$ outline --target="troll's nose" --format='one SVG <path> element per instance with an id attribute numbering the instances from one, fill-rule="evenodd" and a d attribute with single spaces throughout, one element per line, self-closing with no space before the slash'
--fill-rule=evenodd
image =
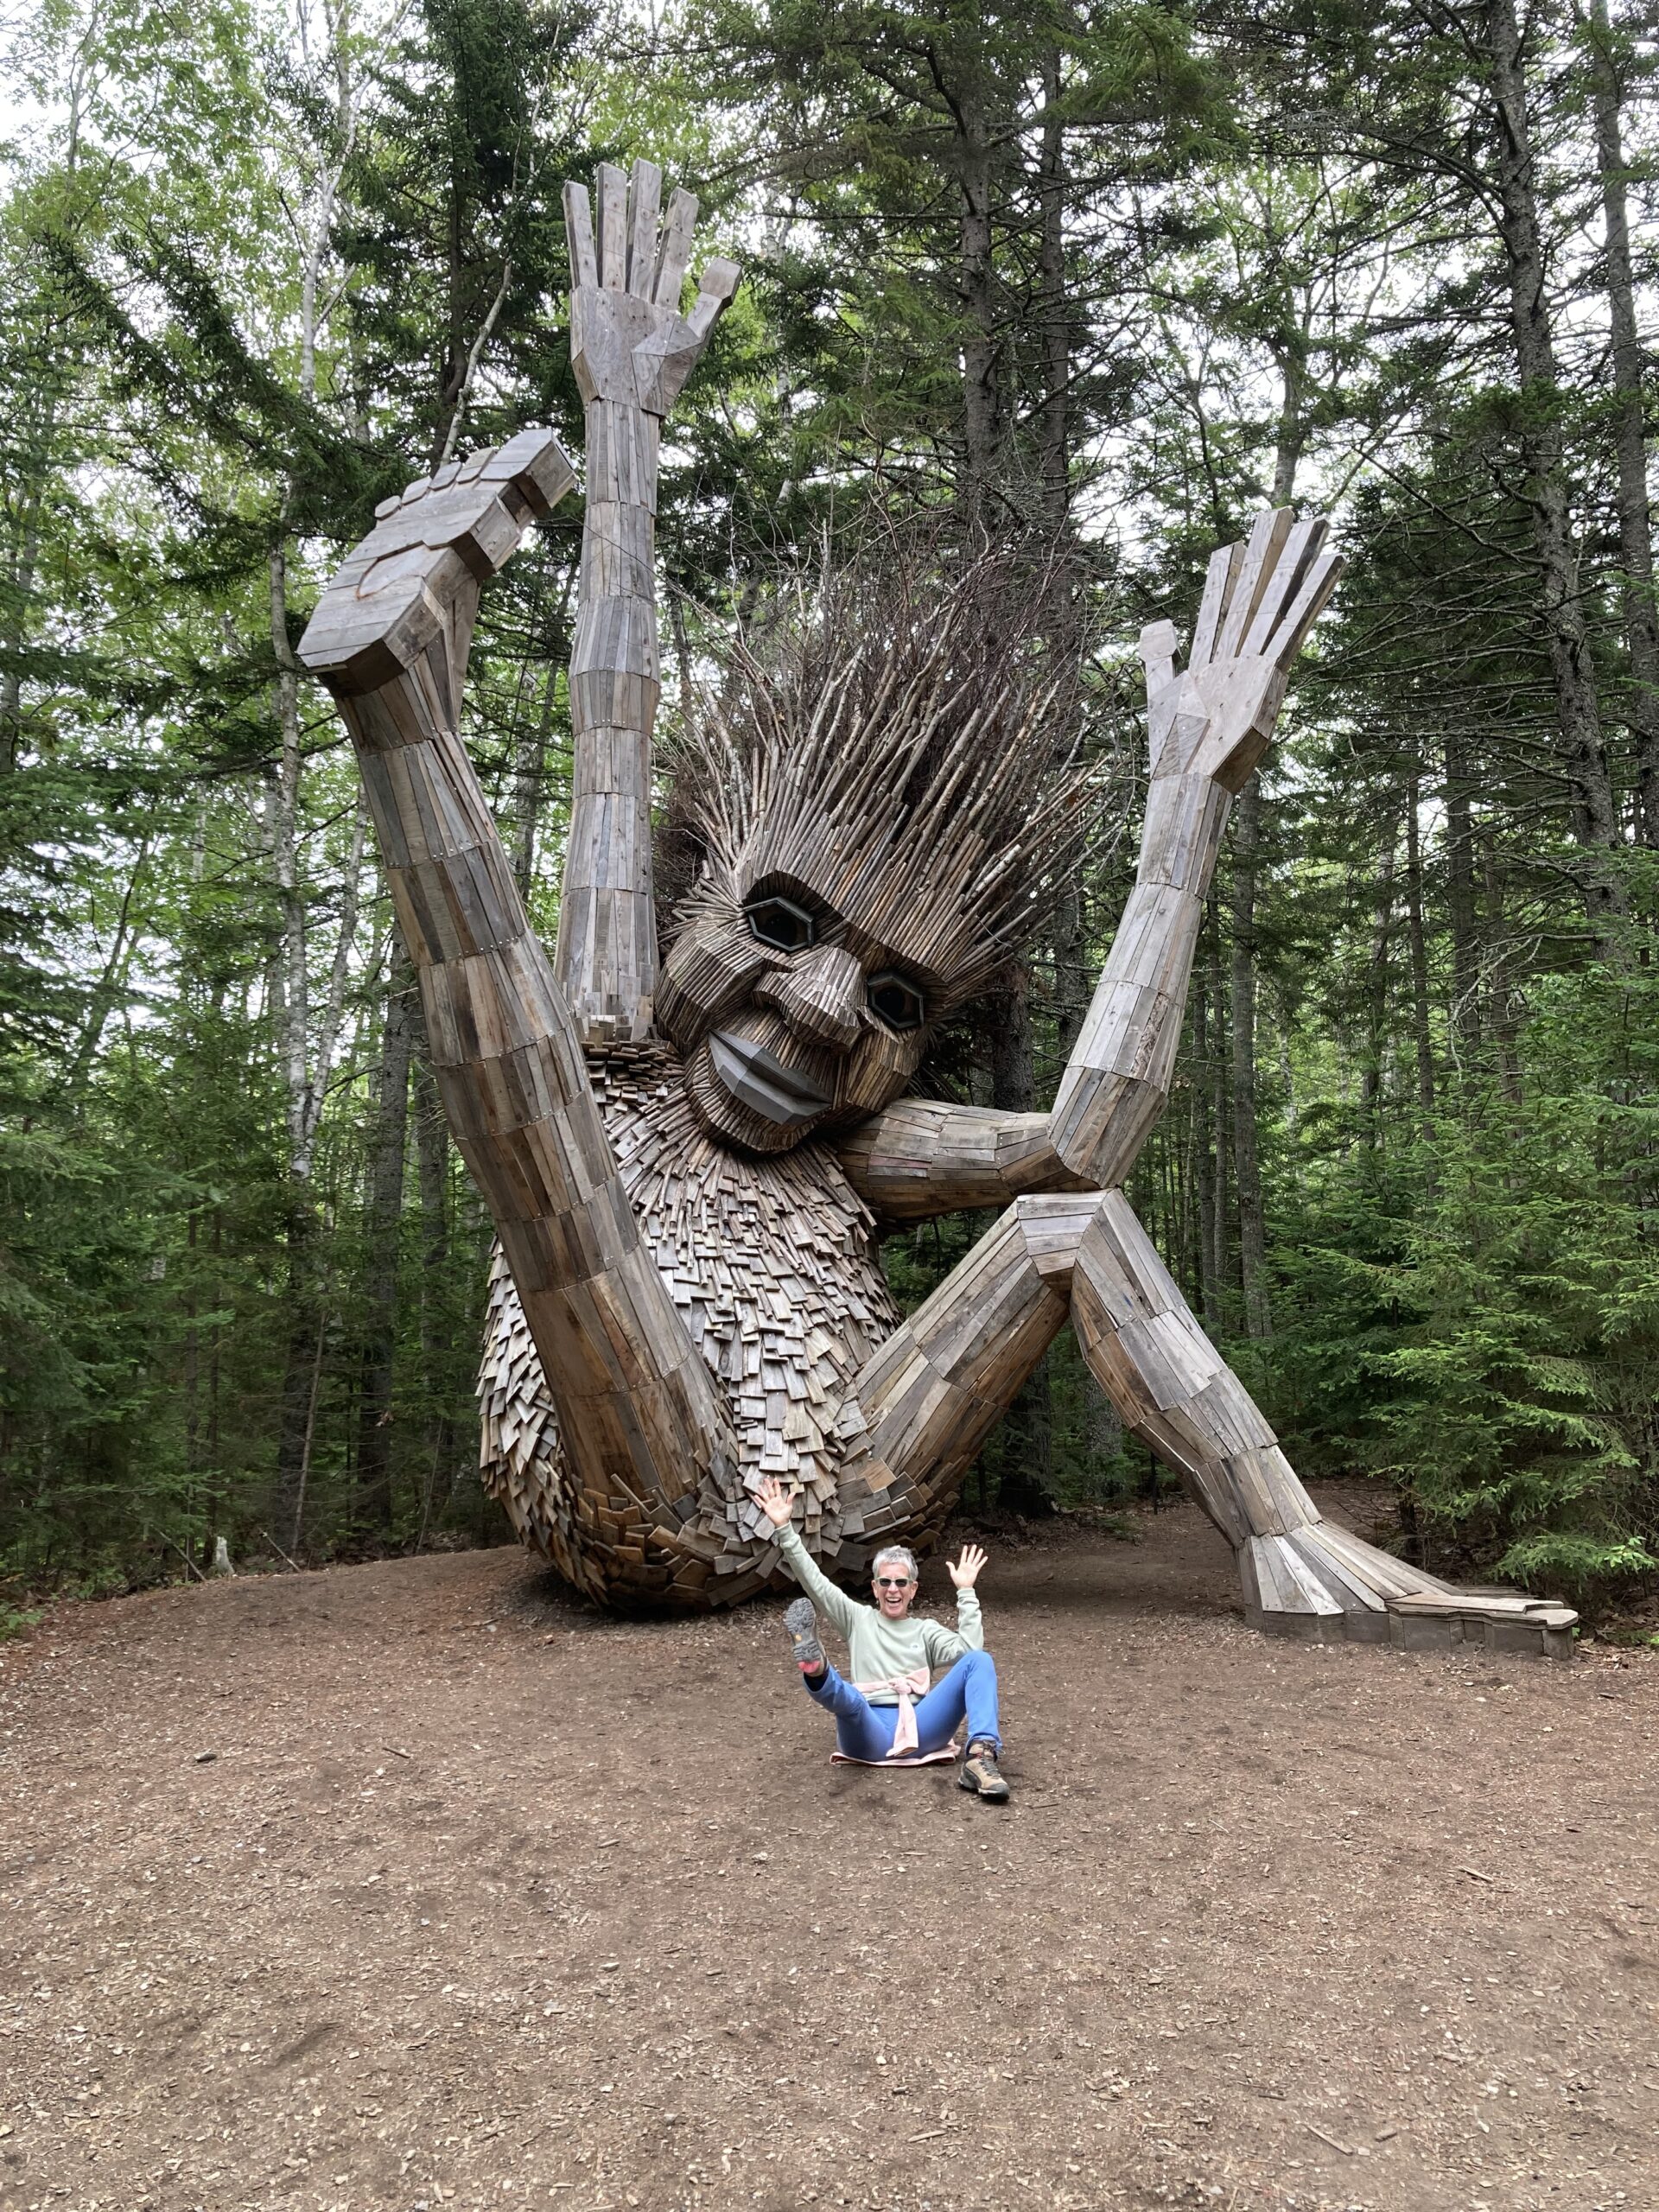
<path id="1" fill-rule="evenodd" d="M 782 1014 L 792 1029 L 817 1041 L 844 1049 L 856 1041 L 866 995 L 862 964 L 843 948 L 825 944 L 797 957 L 788 968 L 768 972 L 755 986 L 754 999 Z"/>

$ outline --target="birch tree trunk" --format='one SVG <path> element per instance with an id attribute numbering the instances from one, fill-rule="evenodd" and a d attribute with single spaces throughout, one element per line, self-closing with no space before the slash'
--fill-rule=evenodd
<path id="1" fill-rule="evenodd" d="M 35 448 L 29 457 L 27 482 L 17 505 L 21 512 L 9 545 L 5 579 L 10 617 L 7 624 L 5 667 L 0 677 L 0 774 L 11 774 L 19 766 L 23 747 L 22 657 L 35 590 L 40 554 L 41 502 L 55 442 L 57 401 L 54 394 L 47 400 L 42 422 L 25 435 Z"/>
<path id="2" fill-rule="evenodd" d="M 1228 1280 L 1229 1224 L 1230 1215 L 1230 1179 L 1228 1165 L 1231 1152 L 1231 1090 L 1228 1065 L 1227 1035 L 1228 1020 L 1218 919 L 1213 901 L 1207 921 L 1211 938 L 1209 999 L 1213 1013 L 1209 1065 L 1211 1121 L 1213 1130 L 1213 1199 L 1211 1212 L 1211 1246 L 1209 1262 L 1216 1306 L 1216 1327 L 1219 1330 L 1225 1323 L 1224 1293 Z"/>
<path id="3" fill-rule="evenodd" d="M 560 673 L 569 657 L 568 608 L 577 571 L 576 561 L 568 562 L 555 613 L 542 638 L 539 649 L 544 657 L 544 680 L 538 715 L 525 719 L 513 749 L 512 800 L 512 863 L 520 896 L 528 899 L 534 876 L 540 817 L 545 794 L 548 760 Z"/>
<path id="4" fill-rule="evenodd" d="M 420 1211 L 421 1296 L 420 1330 L 423 1383 L 429 1399 L 422 1446 L 424 1464 L 422 1539 L 435 1511 L 442 1511 L 454 1486 L 456 1440 L 454 1425 L 447 1409 L 446 1396 L 454 1347 L 442 1287 L 448 1279 L 450 1262 L 448 1204 L 448 1133 L 423 1030 L 417 1040 L 413 1065 L 414 1122 Z M 412 1010 L 417 1024 L 421 1014 L 416 1002 Z"/>
<path id="5" fill-rule="evenodd" d="M 287 635 L 285 539 L 278 530 L 269 558 L 270 641 L 276 662 L 274 703 L 279 752 L 267 785 L 264 825 L 279 925 L 270 973 L 287 1141 L 286 1233 L 288 1334 L 271 1516 L 279 1541 L 296 1550 L 300 1538 L 314 1395 L 313 1372 L 321 1339 L 315 1272 L 316 1223 L 311 1190 L 307 1041 L 309 1025 L 309 984 L 305 907 L 300 892 L 297 822 L 301 772 L 296 674 Z"/>
<path id="6" fill-rule="evenodd" d="M 1039 255 L 1039 297 L 1042 322 L 1042 397 L 1039 421 L 1039 454 L 1042 507 L 1046 535 L 1057 544 L 1069 529 L 1071 504 L 1070 465 L 1070 391 L 1071 374 L 1071 344 L 1065 270 L 1065 214 L 1066 184 L 1065 129 L 1060 106 L 1060 55 L 1052 49 L 1045 57 L 1043 117 L 1039 174 L 1041 225 Z"/>
<path id="7" fill-rule="evenodd" d="M 270 635 L 276 670 L 273 696 L 279 753 L 267 786 L 264 831 L 278 914 L 278 943 L 272 963 L 273 1010 L 283 1097 L 288 1154 L 287 1230 L 289 1333 L 271 1510 L 275 1533 L 297 1551 L 302 1538 L 302 1503 L 325 1331 L 316 1267 L 317 1222 L 312 1181 L 315 1144 L 336 1052 L 357 927 L 367 816 L 359 798 L 340 882 L 338 930 L 314 1030 L 308 901 L 305 887 L 300 823 L 302 766 L 298 698 L 299 666 L 289 639 L 285 523 L 278 523 L 268 558 Z"/>
<path id="8" fill-rule="evenodd" d="M 1272 1329 L 1267 1281 L 1265 1224 L 1257 1140 L 1256 1053 L 1256 871 L 1261 843 L 1262 804 L 1259 773 L 1253 774 L 1235 804 L 1231 890 L 1231 1107 L 1233 1163 L 1239 1240 L 1240 1277 L 1246 1332 L 1253 1341 L 1266 1341 Z M 1274 348 L 1282 379 L 1271 499 L 1275 508 L 1291 505 L 1305 433 L 1306 333 L 1286 321 Z"/>
<path id="9" fill-rule="evenodd" d="M 1206 969 L 1198 974 L 1194 983 L 1194 1038 L 1198 1064 L 1193 1085 L 1198 1229 L 1198 1276 L 1200 1311 L 1206 1332 L 1213 1338 L 1220 1332 L 1223 1317 L 1217 1265 L 1217 1158 L 1221 1130 L 1214 1111 L 1211 1071 L 1215 1049 L 1211 1037 L 1211 976 Z"/>
<path id="10" fill-rule="evenodd" d="M 1389 975 L 1388 950 L 1393 931 L 1397 824 L 1391 816 L 1379 841 L 1372 927 L 1370 938 L 1367 988 L 1368 1032 L 1361 1091 L 1364 1140 L 1372 1147 L 1380 1143 L 1383 1061 L 1386 1048 Z"/>
<path id="11" fill-rule="evenodd" d="M 1052 49 L 1045 57 L 1043 120 L 1039 171 L 1041 228 L 1038 291 L 1042 328 L 1042 395 L 1039 420 L 1041 511 L 1045 540 L 1054 566 L 1047 620 L 1057 653 L 1064 657 L 1075 650 L 1078 624 L 1078 581 L 1071 556 L 1073 546 L 1070 465 L 1071 426 L 1071 331 L 1065 269 L 1065 218 L 1067 186 L 1064 123 L 1060 109 L 1060 55 Z M 1064 1064 L 1082 1027 L 1091 998 L 1081 885 L 1074 880 L 1058 900 L 1052 926 L 1058 1055 Z M 1070 727 L 1058 734 L 1057 756 L 1070 747 L 1075 731 Z"/>
<path id="12" fill-rule="evenodd" d="M 1503 886 L 1491 833 L 1483 838 L 1483 870 L 1485 897 L 1485 931 L 1489 963 L 1490 1028 L 1500 1088 L 1508 1103 L 1518 1109 L 1522 1103 L 1516 1034 L 1518 1025 L 1510 976 L 1510 954 L 1506 944 Z"/>
<path id="13" fill-rule="evenodd" d="M 1006 1510 L 1027 1516 L 1052 1514 L 1052 1401 L 1048 1359 L 1045 1355 L 1019 1391 L 997 1431 L 998 1503 Z M 992 1001 L 990 1044 L 991 1104 L 1008 1111 L 1030 1112 L 1035 1103 L 1029 966 L 1022 962 L 1014 969 L 1008 988 Z"/>
<path id="14" fill-rule="evenodd" d="M 20 766 L 25 735 L 22 706 L 22 650 L 29 633 L 41 550 L 42 502 L 58 462 L 59 428 L 68 386 L 63 366 L 55 360 L 41 364 L 41 373 L 32 384 L 38 413 L 9 426 L 20 473 L 6 505 L 10 526 L 5 565 L 6 604 L 10 616 L 5 626 L 5 666 L 0 673 L 0 775 L 11 774 Z M 98 42 L 88 37 L 78 42 L 64 89 L 67 113 L 61 173 L 67 183 L 78 178 L 81 130 L 91 83 L 99 64 L 94 57 Z"/>

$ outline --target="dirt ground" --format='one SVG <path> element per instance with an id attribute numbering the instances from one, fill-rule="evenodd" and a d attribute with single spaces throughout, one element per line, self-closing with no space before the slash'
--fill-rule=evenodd
<path id="1" fill-rule="evenodd" d="M 473 2208 L 881 2207 L 887 2212 L 1178 2205 L 1396 2212 L 1651 2212 L 1659 2203 L 1658 1656 L 1587 1649 L 1571 1665 L 1266 1642 L 1244 1627 L 1221 1541 L 1185 1506 L 1146 1522 L 1138 1544 L 1075 1531 L 994 1558 L 981 1588 L 1001 1677 L 1014 1804 L 999 1810 L 963 1795 L 947 1766 L 899 1776 L 830 1767 L 826 1726 L 791 1676 L 775 1605 L 696 1622 L 624 1625 L 587 1611 L 512 1548 L 223 1584 L 68 1610 L 1 1660 L 0 2207 L 92 2212 L 473 2212 Z"/>

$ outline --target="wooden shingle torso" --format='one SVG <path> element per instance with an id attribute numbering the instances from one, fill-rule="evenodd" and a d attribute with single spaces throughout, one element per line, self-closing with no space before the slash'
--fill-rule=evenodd
<path id="1" fill-rule="evenodd" d="M 665 1045 L 610 1046 L 588 1058 L 597 1097 L 634 1215 L 693 1345 L 722 1387 L 738 1445 L 738 1466 L 724 1481 L 705 1478 L 694 1515 L 680 1535 L 734 1599 L 759 1584 L 753 1542 L 771 1534 L 744 1489 L 745 1478 L 774 1473 L 804 1496 L 803 1534 L 813 1551 L 832 1562 L 842 1532 L 836 1487 L 842 1442 L 836 1427 L 858 1372 L 899 1319 L 880 1266 L 873 1218 L 827 1145 L 808 1142 L 788 1153 L 761 1158 L 726 1148 L 698 1127 L 684 1096 L 680 1060 Z M 626 1498 L 612 1498 L 610 1520 L 576 1493 L 563 1467 L 556 1414 L 512 1281 L 498 1250 L 493 1265 L 480 1387 L 483 1478 L 520 1531 L 582 1586 L 594 1543 L 639 1544 L 645 1535 Z"/>

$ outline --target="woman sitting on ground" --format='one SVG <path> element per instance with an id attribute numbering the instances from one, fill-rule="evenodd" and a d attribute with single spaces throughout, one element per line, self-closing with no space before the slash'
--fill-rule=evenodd
<path id="1" fill-rule="evenodd" d="M 910 1614 L 919 1589 L 917 1562 L 911 1550 L 894 1544 L 877 1552 L 873 1568 L 874 1607 L 856 1603 L 823 1575 L 791 1522 L 791 1497 L 776 1478 L 768 1478 L 754 1495 L 775 1529 L 785 1567 L 808 1594 L 791 1603 L 783 1618 L 808 1694 L 836 1717 L 838 1747 L 849 1758 L 867 1763 L 895 1762 L 931 1755 L 944 1748 L 965 1718 L 969 1738 L 959 1777 L 960 1786 L 991 1802 L 1007 1802 L 1010 1789 L 998 1765 L 1000 1740 L 995 1665 L 983 1647 L 983 1629 L 975 1584 L 988 1556 L 982 1548 L 969 1544 L 947 1568 L 957 1592 L 957 1630 Z M 818 1636 L 814 1600 L 849 1642 L 850 1681 L 831 1667 Z M 934 1668 L 949 1669 L 930 1688 Z"/>

